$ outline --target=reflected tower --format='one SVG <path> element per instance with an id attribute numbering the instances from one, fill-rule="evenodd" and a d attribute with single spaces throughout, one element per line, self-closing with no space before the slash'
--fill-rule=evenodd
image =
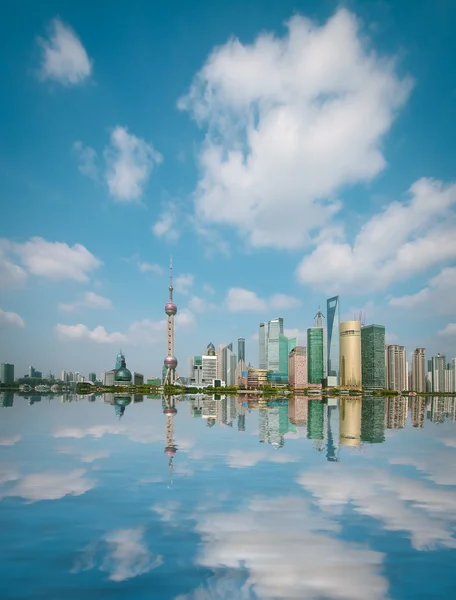
<path id="1" fill-rule="evenodd" d="M 172 269 L 172 257 L 170 260 L 170 273 L 169 294 L 169 298 L 168 302 L 165 306 L 165 312 L 167 316 L 167 355 L 164 361 L 164 367 L 166 370 L 164 381 L 164 385 L 172 385 L 180 379 L 176 371 L 178 362 L 174 354 L 174 318 L 177 312 L 177 307 L 173 300 Z"/>
<path id="2" fill-rule="evenodd" d="M 360 397 L 346 397 L 340 399 L 340 446 L 359 446 L 361 439 L 361 429 L 362 401 Z"/>
<path id="3" fill-rule="evenodd" d="M 169 470 L 169 483 L 168 488 L 172 488 L 172 480 L 173 458 L 177 451 L 177 447 L 174 441 L 174 417 L 177 413 L 177 401 L 174 396 L 165 397 L 163 412 L 166 418 L 166 445 L 164 452 L 169 458 L 168 464 Z"/>

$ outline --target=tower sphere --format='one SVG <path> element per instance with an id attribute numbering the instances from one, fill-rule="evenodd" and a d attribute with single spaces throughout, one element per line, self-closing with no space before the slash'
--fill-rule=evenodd
<path id="1" fill-rule="evenodd" d="M 175 315 L 177 312 L 177 306 L 172 302 L 168 302 L 165 306 L 165 312 L 168 316 Z"/>
<path id="2" fill-rule="evenodd" d="M 164 453 L 169 456 L 173 456 L 175 455 L 177 451 L 176 447 L 172 446 L 168 446 L 166 447 L 165 448 Z"/>
<path id="3" fill-rule="evenodd" d="M 173 407 L 169 407 L 164 409 L 163 412 L 166 415 L 173 415 L 177 414 L 177 409 Z"/>
<path id="4" fill-rule="evenodd" d="M 176 367 L 178 363 L 177 359 L 173 356 L 167 356 L 164 361 L 164 365 L 167 367 Z"/>

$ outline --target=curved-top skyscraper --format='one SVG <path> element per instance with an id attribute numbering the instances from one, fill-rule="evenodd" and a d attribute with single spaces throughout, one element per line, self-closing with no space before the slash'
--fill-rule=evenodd
<path id="1" fill-rule="evenodd" d="M 338 385 L 340 381 L 340 363 L 339 334 L 340 321 L 339 302 L 339 296 L 335 296 L 327 300 L 327 372 L 328 378 L 336 378 L 332 384 L 333 385 Z M 330 380 L 328 380 L 328 386 Z"/>
<path id="2" fill-rule="evenodd" d="M 166 369 L 166 373 L 164 381 L 164 385 L 173 385 L 179 378 L 176 370 L 178 362 L 174 354 L 174 318 L 177 312 L 177 307 L 173 300 L 172 269 L 172 259 L 170 259 L 170 274 L 169 295 L 169 299 L 165 307 L 165 312 L 167 316 L 167 355 L 164 360 L 164 365 Z"/>

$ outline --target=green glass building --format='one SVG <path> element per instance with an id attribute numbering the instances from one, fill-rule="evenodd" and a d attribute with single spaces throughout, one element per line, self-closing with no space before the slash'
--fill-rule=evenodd
<path id="1" fill-rule="evenodd" d="M 308 439 L 319 440 L 323 440 L 324 436 L 324 404 L 322 400 L 316 399 L 310 399 L 308 403 L 308 414 L 307 437 Z"/>
<path id="2" fill-rule="evenodd" d="M 386 384 L 385 377 L 385 327 L 382 325 L 370 325 L 361 328 L 361 350 L 362 372 L 362 387 L 368 389 L 385 389 Z"/>
<path id="3" fill-rule="evenodd" d="M 324 377 L 324 329 L 317 327 L 307 329 L 307 345 L 308 367 L 308 382 L 311 384 L 321 384 Z"/>

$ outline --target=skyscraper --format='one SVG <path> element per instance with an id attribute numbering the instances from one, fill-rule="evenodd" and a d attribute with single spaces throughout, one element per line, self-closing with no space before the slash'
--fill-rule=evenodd
<path id="1" fill-rule="evenodd" d="M 238 360 L 241 361 L 241 360 L 245 362 L 245 338 L 239 338 L 238 341 Z"/>
<path id="2" fill-rule="evenodd" d="M 361 326 L 360 321 L 354 320 L 345 322 L 340 324 L 340 383 L 341 387 L 359 390 L 362 388 L 361 369 Z"/>
<path id="3" fill-rule="evenodd" d="M 14 383 L 14 365 L 12 364 L 6 363 L 2 363 L 0 367 L 0 383 L 9 385 L 10 384 Z"/>
<path id="4" fill-rule="evenodd" d="M 235 378 L 236 369 L 237 363 L 237 359 L 235 355 L 232 350 L 232 344 L 230 343 L 229 345 L 225 345 L 222 350 L 222 378 L 225 382 L 227 386 L 232 386 L 237 385 Z"/>
<path id="5" fill-rule="evenodd" d="M 445 378 L 446 360 L 446 356 L 439 353 L 438 355 L 432 358 L 432 371 L 431 369 L 432 377 L 432 392 L 445 392 Z"/>
<path id="6" fill-rule="evenodd" d="M 385 389 L 385 356 L 384 352 L 385 342 L 385 327 L 382 325 L 371 325 L 361 328 L 361 334 L 362 372 L 362 387 L 369 389 Z"/>
<path id="7" fill-rule="evenodd" d="M 307 329 L 307 350 L 308 372 L 308 384 L 321 384 L 324 377 L 324 350 L 323 329 L 319 327 L 316 327 Z"/>
<path id="8" fill-rule="evenodd" d="M 339 385 L 340 381 L 340 353 L 339 343 L 340 323 L 340 319 L 339 296 L 337 296 L 327 299 L 327 364 L 328 386 Z"/>
<path id="9" fill-rule="evenodd" d="M 268 324 L 264 322 L 260 323 L 259 330 L 259 369 L 268 369 L 268 356 L 267 352 L 268 346 Z"/>
<path id="10" fill-rule="evenodd" d="M 407 389 L 408 385 L 407 376 L 407 363 L 405 346 L 393 345 L 385 345 L 385 360 L 386 382 L 386 387 L 387 389 L 401 392 Z"/>
<path id="11" fill-rule="evenodd" d="M 268 325 L 267 344 L 267 368 L 278 373 L 280 370 L 280 335 L 283 334 L 283 317 L 279 317 L 269 321 Z"/>
<path id="12" fill-rule="evenodd" d="M 416 348 L 413 353 L 412 360 L 412 373 L 411 390 L 417 392 L 426 392 L 426 369 L 425 348 Z"/>
<path id="13" fill-rule="evenodd" d="M 288 365 L 288 376 L 289 384 L 294 388 L 302 389 L 306 387 L 308 381 L 307 354 L 306 348 L 302 346 L 296 346 L 289 352 Z"/>

